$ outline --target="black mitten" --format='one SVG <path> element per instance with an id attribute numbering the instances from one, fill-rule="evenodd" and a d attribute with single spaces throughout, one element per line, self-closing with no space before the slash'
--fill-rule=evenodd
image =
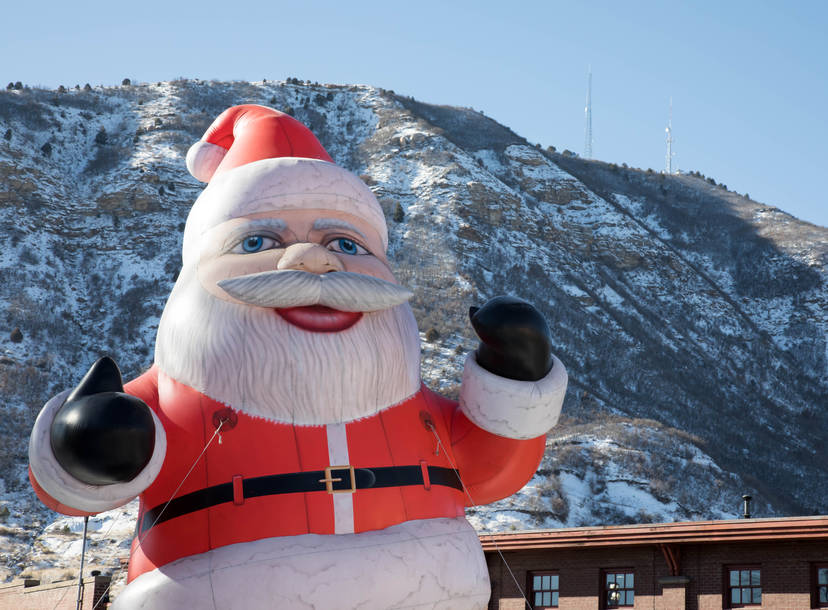
<path id="1" fill-rule="evenodd" d="M 51 445 L 54 456 L 62 467 L 77 480 L 93 485 L 104 485 L 131 481 L 147 465 L 153 453 L 155 441 L 155 425 L 149 408 L 142 400 L 124 393 L 120 371 L 112 359 L 104 356 L 95 363 L 57 412 L 51 425 Z"/>
<path id="2" fill-rule="evenodd" d="M 476 358 L 479 365 L 497 375 L 515 380 L 532 381 L 543 378 L 552 368 L 551 341 L 549 327 L 540 312 L 531 304 L 518 298 L 506 296 L 499 296 L 489 300 L 482 308 L 471 307 L 469 311 L 470 321 L 481 342 L 476 352 Z"/>

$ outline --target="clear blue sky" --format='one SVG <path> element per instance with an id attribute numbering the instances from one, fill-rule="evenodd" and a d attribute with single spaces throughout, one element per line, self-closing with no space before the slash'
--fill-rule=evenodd
<path id="1" fill-rule="evenodd" d="M 20 2 L 5 3 L 0 41 L 0 84 L 19 80 L 31 85 L 119 84 L 126 76 L 137 82 L 165 80 L 179 77 L 238 80 L 282 79 L 291 76 L 327 83 L 362 83 L 388 88 L 427 102 L 472 107 L 503 123 L 532 142 L 582 153 L 584 144 L 584 109 L 588 65 L 593 67 L 593 158 L 660 170 L 665 164 L 665 132 L 670 96 L 673 100 L 674 161 L 682 170 L 698 170 L 737 191 L 823 226 L 828 226 L 828 199 L 823 186 L 828 138 L 828 2 L 820 0 L 789 2 L 742 1 L 628 1 L 395 2 L 168 1 L 110 2 Z"/>

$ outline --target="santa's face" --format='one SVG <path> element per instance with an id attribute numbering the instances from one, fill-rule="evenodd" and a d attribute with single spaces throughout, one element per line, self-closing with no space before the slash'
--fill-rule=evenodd
<path id="1" fill-rule="evenodd" d="M 206 233 L 197 275 L 204 289 L 219 299 L 247 305 L 270 306 L 286 321 L 311 332 L 337 332 L 349 328 L 359 320 L 364 312 L 381 309 L 405 301 L 411 293 L 386 284 L 397 285 L 386 258 L 380 236 L 370 224 L 358 216 L 335 210 L 281 210 L 254 214 L 226 221 Z M 336 299 L 336 293 L 322 294 L 336 280 L 349 286 L 351 294 L 345 299 Z M 392 301 L 372 302 L 371 298 L 378 286 L 381 294 L 391 295 Z M 378 278 L 379 282 L 365 281 L 364 276 Z M 345 275 L 328 276 L 334 272 L 349 272 Z M 313 281 L 303 273 L 320 276 Z"/>
<path id="2" fill-rule="evenodd" d="M 184 268 L 162 316 L 156 353 L 158 364 L 170 375 L 235 408 L 276 420 L 304 424 L 330 423 L 363 417 L 407 398 L 419 388 L 419 336 L 407 300 L 412 293 L 397 283 L 387 261 L 379 232 L 361 217 L 331 208 L 259 212 L 222 222 L 203 234 L 201 251 L 194 268 Z"/>

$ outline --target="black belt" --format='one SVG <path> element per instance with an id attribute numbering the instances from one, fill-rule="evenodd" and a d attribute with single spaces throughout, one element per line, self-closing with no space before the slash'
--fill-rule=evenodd
<path id="1" fill-rule="evenodd" d="M 171 519 L 223 503 L 264 496 L 291 493 L 326 491 L 330 493 L 348 493 L 361 489 L 427 485 L 423 474 L 427 471 L 428 485 L 439 485 L 462 490 L 462 483 L 454 470 L 445 467 L 413 465 L 370 468 L 356 468 L 349 466 L 332 466 L 323 470 L 254 477 L 212 486 L 174 498 L 167 504 L 162 504 L 146 511 L 140 520 L 142 532 L 146 532 L 153 526 Z M 240 481 L 241 489 L 237 489 Z"/>

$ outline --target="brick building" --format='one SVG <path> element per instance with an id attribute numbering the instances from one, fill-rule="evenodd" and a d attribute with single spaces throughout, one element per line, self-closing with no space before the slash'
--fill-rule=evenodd
<path id="1" fill-rule="evenodd" d="M 780 519 L 751 519 L 528 531 L 481 536 L 492 583 L 490 609 L 509 610 L 542 609 L 603 610 L 610 607 L 667 610 L 718 610 L 729 608 L 805 610 L 813 608 L 828 608 L 828 517 L 800 517 Z M 516 584 L 524 590 L 529 605 Z"/>
<path id="2" fill-rule="evenodd" d="M 526 531 L 481 536 L 492 584 L 491 610 L 526 610 L 522 589 L 534 610 L 553 608 L 577 610 L 602 610 L 615 607 L 654 610 L 718 610 L 729 608 L 800 610 L 828 607 L 828 516 L 778 519 L 752 519 Z M 30 581 L 0 585 L 0 609 L 76 608 L 77 580 L 46 584 Z M 107 607 L 110 577 L 99 575 L 85 579 L 84 609 Z"/>

